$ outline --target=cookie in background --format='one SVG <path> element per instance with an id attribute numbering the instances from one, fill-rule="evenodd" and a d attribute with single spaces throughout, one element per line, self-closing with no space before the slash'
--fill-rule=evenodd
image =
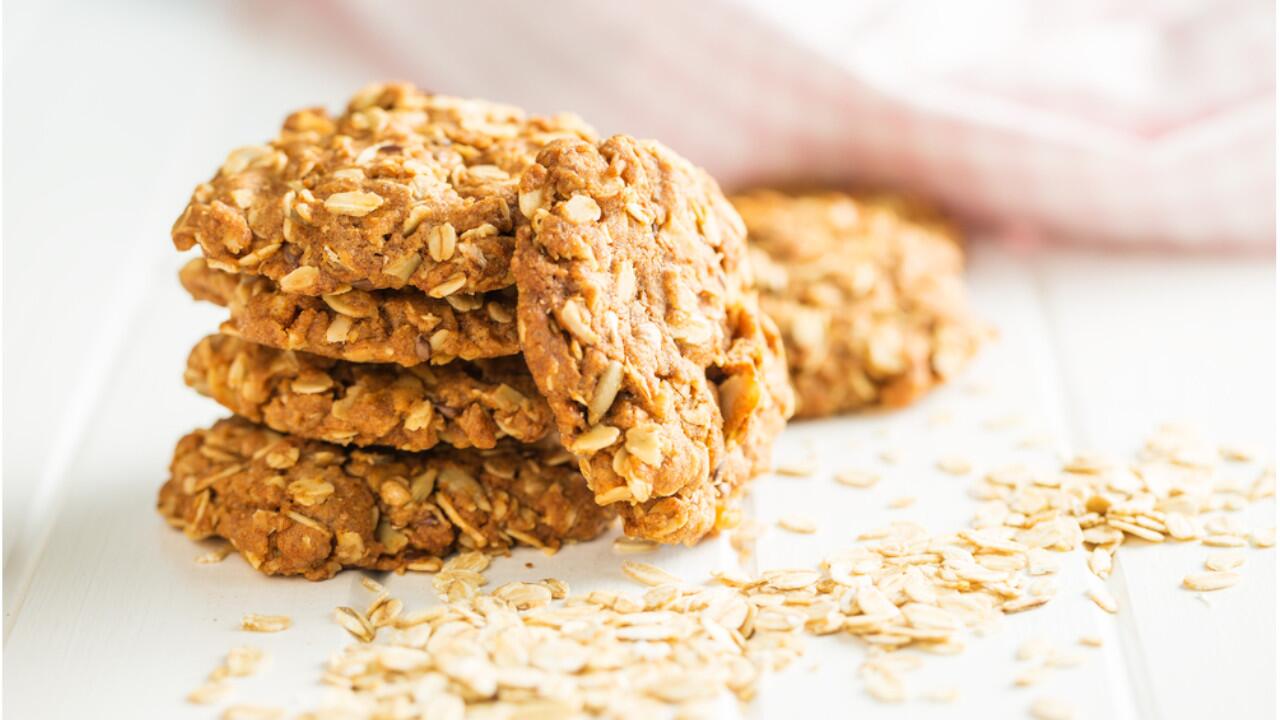
<path id="1" fill-rule="evenodd" d="M 759 189 L 730 198 L 746 224 L 762 307 L 778 323 L 783 335 L 791 378 L 797 394 L 797 418 L 815 418 L 875 407 L 897 407 L 911 403 L 932 388 L 956 375 L 970 360 L 989 331 L 970 312 L 963 277 L 964 256 L 961 236 L 955 227 L 926 207 L 900 197 L 822 191 L 791 194 Z"/>

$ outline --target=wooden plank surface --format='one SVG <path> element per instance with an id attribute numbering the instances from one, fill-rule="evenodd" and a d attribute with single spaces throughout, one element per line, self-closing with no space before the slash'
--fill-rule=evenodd
<path id="1" fill-rule="evenodd" d="M 1062 379 L 1072 439 L 1081 450 L 1119 451 L 1135 445 L 1154 422 L 1176 422 L 1200 428 L 1207 437 L 1258 449 L 1268 462 L 1275 463 L 1275 275 L 1269 262 L 1180 255 L 1112 257 L 1084 251 L 1052 253 L 1035 262 Z M 1174 544 L 1122 552 L 1112 587 L 1128 610 L 1119 617 L 1125 628 L 1127 662 L 1144 715 L 1152 717 L 1275 717 L 1276 564 L 1273 551 L 1249 553 L 1242 584 L 1229 593 L 1213 593 L 1206 603 L 1176 587 L 1184 574 L 1200 570 L 1210 547 Z M 1274 501 L 1248 507 L 1242 516 L 1250 528 L 1275 527 Z M 1258 471 L 1256 466 L 1227 469 L 1249 481 Z"/>

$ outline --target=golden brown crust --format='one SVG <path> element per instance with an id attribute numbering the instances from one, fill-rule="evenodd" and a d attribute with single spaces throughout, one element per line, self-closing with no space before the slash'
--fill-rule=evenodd
<path id="1" fill-rule="evenodd" d="M 438 298 L 457 292 L 480 293 L 512 285 L 509 263 L 514 241 L 517 178 L 541 147 L 557 137 L 590 138 L 594 133 L 575 117 L 530 118 L 514 107 L 425 93 L 405 84 L 372 85 L 357 94 L 340 117 L 332 118 L 322 109 L 305 109 L 288 116 L 278 137 L 267 145 L 237 148 L 208 183 L 200 184 L 171 232 L 175 246 L 184 250 L 198 244 L 214 268 L 267 276 L 288 292 L 315 295 L 337 292 L 349 286 L 365 289 L 416 287 Z"/>
<path id="2" fill-rule="evenodd" d="M 970 314 L 963 284 L 963 256 L 955 229 L 932 213 L 897 198 L 862 198 L 836 192 L 791 195 L 759 190 L 732 198 L 746 224 L 763 308 L 781 327 L 798 402 L 797 417 L 820 417 L 868 407 L 905 405 L 954 374 L 971 358 L 986 330 Z"/>
<path id="3" fill-rule="evenodd" d="M 285 350 L 298 350 L 354 362 L 389 362 L 410 366 L 422 363 L 444 364 L 456 359 L 471 360 L 519 354 L 513 290 L 507 290 L 479 295 L 456 294 L 444 299 L 431 298 L 415 289 L 370 291 L 351 290 L 342 294 L 319 297 L 281 292 L 273 282 L 260 276 L 228 273 L 208 267 L 204 258 L 195 258 L 180 270 L 180 281 L 193 297 L 228 307 L 231 319 L 222 325 L 222 332 Z"/>
<path id="4" fill-rule="evenodd" d="M 760 466 L 791 407 L 790 390 L 772 368 L 782 349 L 767 342 L 768 326 L 756 309 L 741 222 L 714 182 L 704 173 L 660 145 L 618 135 L 600 144 L 563 140 L 546 147 L 521 179 L 519 203 L 531 222 L 519 230 L 513 263 L 517 284 L 521 343 L 536 382 L 551 406 L 566 446 L 581 458 L 582 471 L 600 503 L 621 503 L 627 533 L 665 542 L 694 542 L 714 529 L 719 509 Z"/>
<path id="5" fill-rule="evenodd" d="M 240 418 L 231 418 L 185 436 L 176 446 L 170 478 L 159 491 L 158 508 L 163 516 L 194 539 L 223 536 L 257 569 L 268 575 L 301 575 L 313 580 L 328 578 L 347 567 L 389 570 L 412 568 L 416 562 L 460 549 L 502 550 L 518 543 L 556 549 L 565 541 L 591 540 L 605 530 L 612 520 L 610 509 L 598 507 L 566 454 L 558 448 L 523 446 L 507 442 L 489 451 L 438 449 L 427 453 L 357 450 L 277 434 Z"/>
<path id="6" fill-rule="evenodd" d="M 200 341 L 190 353 L 184 377 L 188 385 L 237 414 L 283 433 L 345 445 L 382 445 L 408 451 L 426 450 L 441 442 L 459 448 L 493 448 L 504 436 L 528 443 L 544 439 L 553 427 L 551 413 L 519 357 L 431 367 L 423 365 L 410 368 L 386 364 L 356 364 L 267 347 L 225 335 L 211 335 Z"/>

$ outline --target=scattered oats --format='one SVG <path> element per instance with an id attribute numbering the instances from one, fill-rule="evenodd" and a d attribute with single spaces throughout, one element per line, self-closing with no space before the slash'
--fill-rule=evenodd
<path id="1" fill-rule="evenodd" d="M 1014 685 L 1020 687 L 1027 687 L 1037 683 L 1044 677 L 1044 669 L 1038 666 L 1027 668 L 1022 670 L 1015 675 L 1013 681 Z"/>
<path id="2" fill-rule="evenodd" d="M 1043 697 L 1033 702 L 1029 710 L 1031 717 L 1037 720 L 1072 720 L 1076 714 L 1070 705 L 1059 699 Z"/>
<path id="3" fill-rule="evenodd" d="M 1235 548 L 1247 546 L 1248 542 L 1245 538 L 1235 535 L 1229 535 L 1222 534 L 1207 536 L 1201 539 L 1202 544 L 1212 547 Z"/>
<path id="4" fill-rule="evenodd" d="M 762 577 L 768 587 L 780 591 L 800 590 L 811 587 L 820 580 L 821 576 L 818 572 L 811 570 L 772 570 L 764 573 Z"/>
<path id="5" fill-rule="evenodd" d="M 730 534 L 729 540 L 731 546 L 738 555 L 740 560 L 744 561 L 749 558 L 754 549 L 755 543 L 763 531 L 759 524 L 752 519 L 745 519 Z"/>
<path id="6" fill-rule="evenodd" d="M 1038 434 L 1025 437 L 1018 441 L 1015 446 L 1017 449 L 1032 450 L 1051 450 L 1055 448 L 1056 441 L 1053 436 L 1046 434 Z"/>
<path id="7" fill-rule="evenodd" d="M 265 706 L 240 704 L 227 707 L 220 716 L 221 720 L 282 720 L 285 716 L 285 711 L 280 708 Z"/>
<path id="8" fill-rule="evenodd" d="M 1235 445 L 1224 445 L 1219 448 L 1219 453 L 1223 459 L 1235 462 L 1250 462 L 1256 457 L 1256 453 L 1251 448 Z"/>
<path id="9" fill-rule="evenodd" d="M 373 641 L 376 635 L 376 630 L 364 614 L 352 608 L 343 606 L 335 609 L 333 620 L 354 637 L 362 642 L 369 643 Z"/>
<path id="10" fill-rule="evenodd" d="M 889 703 L 896 703 L 903 702 L 906 698 L 906 691 L 905 684 L 901 677 L 883 668 L 864 666 L 862 673 L 866 690 L 869 695 L 880 702 Z"/>
<path id="11" fill-rule="evenodd" d="M 493 596 L 505 601 L 518 610 L 523 610 L 545 606 L 555 598 L 552 589 L 542 584 L 533 584 L 513 581 L 494 590 Z"/>
<path id="12" fill-rule="evenodd" d="M 983 423 L 985 428 L 992 431 L 997 431 L 1009 429 L 1016 427 L 1025 423 L 1025 419 L 1022 415 L 1015 413 L 996 417 L 987 420 Z"/>
<path id="13" fill-rule="evenodd" d="M 739 571 L 733 570 L 716 570 L 711 573 L 712 578 L 720 583 L 730 587 L 741 588 L 752 587 L 759 584 L 754 578 L 750 577 Z"/>
<path id="14" fill-rule="evenodd" d="M 805 638 L 830 634 L 853 635 L 872 647 L 859 673 L 870 697 L 896 703 L 908 697 L 903 676 L 923 661 L 923 654 L 894 652 L 905 647 L 939 655 L 961 653 L 968 635 L 991 632 L 1002 615 L 1041 607 L 1056 592 L 1057 553 L 1083 552 L 1093 574 L 1104 577 L 1113 569 L 1117 550 L 1134 537 L 1160 541 L 1223 537 L 1241 541 L 1248 533 L 1242 520 L 1223 511 L 1238 507 L 1245 496 L 1244 484 L 1219 476 L 1208 462 L 1218 462 L 1167 430 L 1153 439 L 1131 465 L 1095 455 L 1071 459 L 1056 472 L 1024 467 L 1000 468 L 974 481 L 973 495 L 981 501 L 971 528 L 936 535 L 907 520 L 863 531 L 853 546 L 830 552 L 818 567 L 716 572 L 711 583 L 693 586 L 651 564 L 624 561 L 622 572 L 646 587 L 639 593 L 598 590 L 576 597 L 559 581 L 515 582 L 484 592 L 489 555 L 472 550 L 448 559 L 425 558 L 435 590 L 446 602 L 408 613 L 375 582 L 363 583 L 376 597 L 367 614 L 343 607 L 334 618 L 359 639 L 332 657 L 321 679 L 341 694 L 340 704 L 304 717 L 402 717 L 419 714 L 434 718 L 696 715 L 725 690 L 746 702 L 756 694 L 761 675 L 802 661 Z M 1052 669 L 1079 664 L 1083 655 L 1029 640 L 1018 651 L 1027 662 L 1015 682 L 1031 685 Z M 728 515 L 731 547 L 744 556 L 761 532 L 760 524 Z M 1035 718 L 1069 718 L 1071 709 L 1049 700 L 1038 700 L 1031 710 Z M 1116 601 L 1094 577 L 1088 598 L 1108 613 L 1117 611 Z M 654 543 L 619 538 L 613 550 L 621 555 L 656 550 Z M 873 484 L 875 475 L 855 472 L 837 475 L 837 481 L 860 488 Z M 617 443 L 623 434 L 599 423 L 595 442 Z M 939 702 L 955 698 L 952 690 L 922 696 Z M 1084 635 L 1079 645 L 1099 648 L 1102 638 Z M 230 658 L 214 682 L 230 675 Z M 1235 574 L 1211 569 L 1204 577 Z M 605 386 L 601 407 L 613 390 Z"/>
<path id="15" fill-rule="evenodd" d="M 776 466 L 774 470 L 775 474 L 783 476 L 796 477 L 807 477 L 811 476 L 816 472 L 817 466 L 816 460 L 810 457 L 802 460 L 788 463 L 781 463 Z"/>
<path id="16" fill-rule="evenodd" d="M 1050 656 L 1054 650 L 1052 646 L 1046 639 L 1036 637 L 1025 640 L 1019 647 L 1016 654 L 1016 658 L 1020 661 L 1042 660 Z"/>
<path id="17" fill-rule="evenodd" d="M 1100 608 L 1109 613 L 1115 614 L 1118 610 L 1118 605 L 1114 597 L 1109 591 L 1104 588 L 1093 588 L 1088 591 L 1087 596 Z"/>
<path id="18" fill-rule="evenodd" d="M 863 489 L 873 487 L 880 479 L 879 475 L 868 471 L 853 469 L 849 469 L 838 472 L 834 476 L 835 481 L 846 486 Z"/>
<path id="19" fill-rule="evenodd" d="M 1249 499 L 1256 502 L 1267 497 L 1271 497 L 1275 495 L 1275 483 L 1276 475 L 1274 467 L 1268 467 L 1263 470 L 1254 482 L 1249 491 Z"/>
<path id="20" fill-rule="evenodd" d="M 648 553 L 656 551 L 659 547 L 657 543 L 643 539 L 620 536 L 614 540 L 612 547 L 615 553 L 622 554 L 639 554 Z"/>
<path id="21" fill-rule="evenodd" d="M 1057 573 L 1058 566 L 1049 553 L 1043 549 L 1035 548 L 1027 551 L 1026 555 L 1028 563 L 1027 572 L 1033 576 L 1041 576 Z"/>
<path id="22" fill-rule="evenodd" d="M 1191 574 L 1184 577 L 1182 583 L 1183 587 L 1190 590 L 1203 592 L 1220 590 L 1231 587 L 1238 583 L 1241 577 L 1238 573 L 1221 571 L 1217 572 L 1212 571 L 1208 572 Z"/>
<path id="23" fill-rule="evenodd" d="M 969 460 L 965 458 L 956 456 L 948 456 L 936 460 L 936 467 L 940 470 L 948 474 L 959 476 L 965 475 L 971 472 L 972 466 Z"/>
<path id="24" fill-rule="evenodd" d="M 210 681 L 203 684 L 190 692 L 186 697 L 187 701 L 193 704 L 206 705 L 216 703 L 228 694 L 230 690 L 230 685 L 224 681 Z"/>
<path id="25" fill-rule="evenodd" d="M 1105 548 L 1101 547 L 1097 547 L 1088 555 L 1088 567 L 1096 576 L 1102 579 L 1106 579 L 1111 574 L 1113 567 L 1113 559 L 1111 553 Z"/>
<path id="26" fill-rule="evenodd" d="M 1054 649 L 1046 660 L 1046 666 L 1054 668 L 1069 668 L 1078 666 L 1084 662 L 1084 656 L 1077 652 L 1066 650 L 1058 650 Z"/>
<path id="27" fill-rule="evenodd" d="M 999 608 L 1006 614 L 1012 614 L 1036 608 L 1048 603 L 1051 597 L 1046 595 L 1029 595 L 1009 600 L 1003 603 Z"/>
<path id="28" fill-rule="evenodd" d="M 790 515 L 781 517 L 777 522 L 778 526 L 782 529 L 793 533 L 802 534 L 812 534 L 816 532 L 817 528 L 816 524 L 808 518 L 797 515 Z"/>
<path id="29" fill-rule="evenodd" d="M 891 499 L 887 505 L 888 509 L 904 509 L 910 507 L 915 504 L 916 500 L 915 496 L 903 496 Z"/>
<path id="30" fill-rule="evenodd" d="M 372 603 L 366 614 L 369 623 L 376 628 L 384 627 L 393 623 L 403 610 L 403 603 L 398 599 L 383 595 Z"/>
<path id="31" fill-rule="evenodd" d="M 199 564 L 215 564 L 221 562 L 234 552 L 234 548 L 228 544 L 225 544 L 220 547 L 196 557 L 195 562 Z"/>
<path id="32" fill-rule="evenodd" d="M 901 453 L 895 449 L 889 448 L 881 451 L 878 455 L 881 461 L 887 464 L 898 464 L 901 460 Z"/>
<path id="33" fill-rule="evenodd" d="M 1094 453 L 1087 452 L 1078 454 L 1069 459 L 1063 466 L 1063 471 L 1074 474 L 1095 475 L 1100 475 L 1113 468 L 1116 463 L 1112 458 Z"/>
<path id="34" fill-rule="evenodd" d="M 279 632 L 288 629 L 292 624 L 291 617 L 280 615 L 245 614 L 242 619 L 241 628 L 249 631 L 266 633 Z"/>
<path id="35" fill-rule="evenodd" d="M 480 587 L 487 584 L 487 579 L 482 573 L 463 567 L 451 566 L 447 561 L 443 568 L 433 579 L 433 585 L 442 600 L 451 601 L 473 597 Z"/>
<path id="36" fill-rule="evenodd" d="M 362 586 L 369 591 L 376 594 L 381 595 L 387 592 L 386 588 L 382 584 L 367 576 L 362 576 L 360 581 Z"/>
<path id="37" fill-rule="evenodd" d="M 931 690 L 923 694 L 924 699 L 934 703 L 945 704 L 953 703 L 959 699 L 960 695 L 959 689 L 954 687 L 944 687 Z"/>
<path id="38" fill-rule="evenodd" d="M 1057 593 L 1058 589 L 1057 581 L 1051 577 L 1039 577 L 1028 585 L 1028 591 L 1032 596 L 1041 597 L 1051 596 Z"/>
<path id="39" fill-rule="evenodd" d="M 681 579 L 653 565 L 640 562 L 627 561 L 622 564 L 622 571 L 629 577 L 639 583 L 650 586 L 657 586 L 667 584 L 679 585 L 683 583 Z"/>
<path id="40" fill-rule="evenodd" d="M 225 661 L 225 667 L 228 674 L 234 677 L 245 677 L 255 674 L 264 664 L 266 660 L 266 655 L 260 648 L 250 647 L 236 647 L 229 651 Z"/>
<path id="41" fill-rule="evenodd" d="M 1272 527 L 1252 532 L 1249 536 L 1250 541 L 1256 548 L 1269 548 L 1275 546 L 1276 527 Z"/>
<path id="42" fill-rule="evenodd" d="M 473 551 L 467 551 L 455 555 L 445 562 L 442 569 L 447 572 L 458 571 L 466 571 L 480 573 L 488 569 L 491 563 L 491 557 L 483 552 Z"/>
<path id="43" fill-rule="evenodd" d="M 1243 554 L 1238 552 L 1228 552 L 1209 556 L 1204 563 L 1206 569 L 1212 571 L 1226 571 L 1233 570 L 1242 566 L 1245 562 L 1245 558 Z"/>
<path id="44" fill-rule="evenodd" d="M 541 581 L 541 584 L 549 589 L 554 600 L 561 600 L 565 598 L 569 595 L 570 588 L 567 582 L 554 578 L 546 578 Z"/>
<path id="45" fill-rule="evenodd" d="M 439 572 L 442 568 L 443 562 L 440 558 L 432 557 L 426 557 L 410 563 L 405 567 L 409 570 L 417 572 L 434 573 Z"/>
<path id="46" fill-rule="evenodd" d="M 1110 526 L 1129 534 L 1144 540 L 1155 543 L 1160 543 L 1164 541 L 1164 537 L 1162 533 L 1142 526 L 1134 523 L 1112 518 L 1107 521 Z"/>
<path id="47" fill-rule="evenodd" d="M 910 626 L 919 629 L 933 629 L 952 632 L 961 630 L 962 624 L 961 620 L 946 610 L 925 603 L 911 602 L 901 606 L 900 610 Z"/>
<path id="48" fill-rule="evenodd" d="M 1175 512 L 1169 512 L 1165 518 L 1165 524 L 1171 538 L 1175 540 L 1187 540 L 1194 539 L 1199 536 L 1200 532 L 1193 520 L 1183 513 Z"/>
<path id="49" fill-rule="evenodd" d="M 1244 535 L 1246 531 L 1245 524 L 1239 518 L 1223 514 L 1221 514 L 1209 519 L 1205 524 L 1206 531 L 1213 535 L 1233 535 L 1237 536 Z"/>

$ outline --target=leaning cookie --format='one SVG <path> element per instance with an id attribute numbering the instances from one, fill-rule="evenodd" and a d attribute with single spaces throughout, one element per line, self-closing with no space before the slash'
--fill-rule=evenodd
<path id="1" fill-rule="evenodd" d="M 417 289 L 369 291 L 353 290 L 319 297 L 282 292 L 274 282 L 259 276 L 231 273 L 209 267 L 204 258 L 194 258 L 180 270 L 180 280 L 192 297 L 227 307 L 231 318 L 222 325 L 221 332 L 280 349 L 297 350 L 353 362 L 382 362 L 411 366 L 429 362 L 438 365 L 458 359 L 469 360 L 515 355 L 520 352 L 515 321 L 515 299 L 513 289 L 477 295 L 457 293 L 442 299 L 431 298 Z"/>
<path id="2" fill-rule="evenodd" d="M 505 436 L 528 444 L 543 439 L 552 429 L 552 415 L 519 357 L 408 368 L 389 364 L 357 364 L 271 348 L 226 335 L 211 335 L 200 341 L 190 353 L 184 377 L 188 385 L 241 416 L 287 434 L 345 445 L 382 445 L 408 451 L 426 450 L 441 442 L 457 448 L 492 448 Z"/>
<path id="3" fill-rule="evenodd" d="M 781 379 L 781 345 L 769 340 L 772 328 L 756 306 L 742 223 L 711 177 L 659 144 L 617 135 L 600 144 L 566 139 L 549 145 L 522 176 L 518 206 L 530 221 L 519 228 L 513 265 L 518 289 L 517 311 L 525 360 L 554 413 L 565 446 L 580 458 L 580 466 L 599 503 L 619 505 L 628 534 L 664 542 L 694 542 L 714 530 L 725 506 L 760 468 L 792 407 L 791 391 Z"/>
<path id="4" fill-rule="evenodd" d="M 337 293 L 350 287 L 368 290 L 415 287 L 438 299 L 457 293 L 481 293 L 510 286 L 514 281 L 509 267 L 516 222 L 516 183 L 540 147 L 557 137 L 590 138 L 594 133 L 574 116 L 528 117 L 516 107 L 426 93 L 404 84 L 374 85 L 355 95 L 342 115 L 333 119 L 322 109 L 305 109 L 288 116 L 277 138 L 268 144 L 235 149 L 210 181 L 199 185 L 172 230 L 173 243 L 183 251 L 198 244 L 213 268 L 268 277 L 289 293 L 312 295 Z"/>
<path id="5" fill-rule="evenodd" d="M 426 453 L 356 450 L 281 435 L 237 417 L 187 435 L 176 446 L 170 478 L 159 492 L 158 509 L 168 521 L 196 539 L 218 536 L 228 539 L 253 567 L 268 575 L 299 575 L 315 580 L 329 578 L 344 568 L 399 570 L 427 566 L 430 560 L 459 549 L 500 551 L 519 543 L 551 550 L 566 542 L 594 539 L 611 524 L 612 511 L 598 506 L 563 449 L 505 443 L 491 451 L 440 449 Z"/>
<path id="6" fill-rule="evenodd" d="M 963 255 L 956 230 L 932 213 L 897 198 L 858 198 L 838 192 L 789 195 L 771 191 L 758 191 L 731 198 L 746 224 L 762 305 L 783 331 L 792 381 L 797 392 L 797 417 L 819 417 L 876 406 L 902 406 L 956 374 L 970 359 L 988 330 L 971 315 L 963 282 Z"/>

